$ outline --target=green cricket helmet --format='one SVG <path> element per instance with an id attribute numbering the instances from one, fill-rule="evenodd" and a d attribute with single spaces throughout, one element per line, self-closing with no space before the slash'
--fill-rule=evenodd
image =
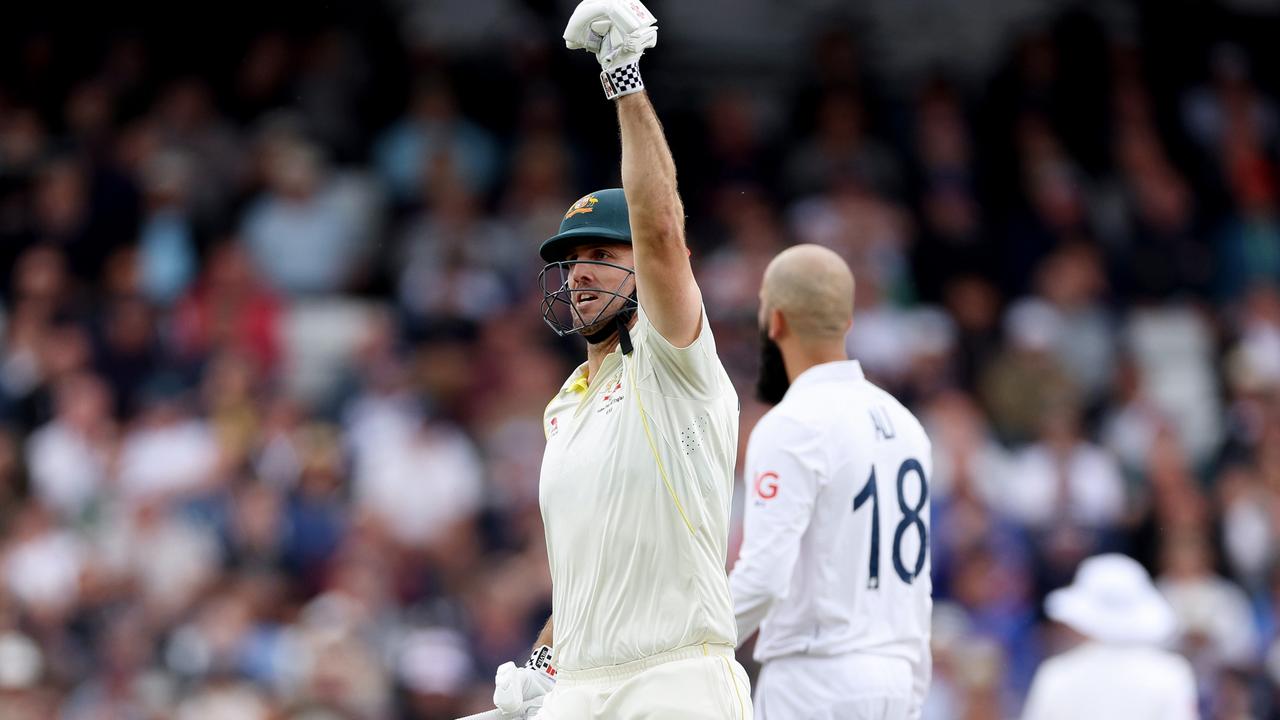
<path id="1" fill-rule="evenodd" d="M 549 263 L 562 260 L 572 248 L 596 242 L 614 242 L 631 243 L 631 233 L 627 204 L 624 192 L 620 187 L 597 191 L 584 196 L 571 205 L 565 214 L 557 234 L 545 240 L 539 250 L 542 259 Z"/>
<path id="2" fill-rule="evenodd" d="M 538 251 L 546 263 L 539 276 L 544 295 L 542 313 L 544 321 L 559 335 L 582 334 L 592 344 L 608 340 L 614 333 L 625 329 L 636 309 L 637 303 L 633 282 L 634 269 L 601 260 L 565 260 L 566 256 L 576 247 L 602 243 L 624 243 L 630 245 L 632 241 L 626 198 L 621 188 L 611 188 L 589 193 L 572 204 L 565 214 L 557 234 L 544 241 Z M 616 287 L 569 287 L 570 274 L 574 266 L 579 264 L 596 265 L 623 270 L 627 273 Z M 598 307 L 584 315 L 579 307 L 583 294 L 609 298 L 608 302 L 595 302 Z M 624 353 L 630 350 L 629 337 L 623 337 Z"/>

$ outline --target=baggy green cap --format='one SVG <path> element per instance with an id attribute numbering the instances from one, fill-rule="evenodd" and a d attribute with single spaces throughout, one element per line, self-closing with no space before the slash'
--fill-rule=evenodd
<path id="1" fill-rule="evenodd" d="M 621 188 L 611 188 L 594 192 L 584 196 L 574 203 L 566 213 L 557 234 L 543 242 L 539 251 L 543 260 L 549 263 L 562 260 L 572 248 L 598 241 L 631 243 L 631 234 L 627 204 L 624 192 Z"/>

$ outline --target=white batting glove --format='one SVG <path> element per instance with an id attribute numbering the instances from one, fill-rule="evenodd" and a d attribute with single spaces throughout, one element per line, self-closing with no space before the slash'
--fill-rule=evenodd
<path id="1" fill-rule="evenodd" d="M 611 99 L 645 89 L 638 68 L 638 62 L 644 51 L 656 45 L 657 35 L 656 19 L 639 0 L 584 0 L 574 10 L 563 35 L 568 49 L 583 49 L 595 54 L 602 69 L 601 80 L 607 96 Z"/>
<path id="2" fill-rule="evenodd" d="M 555 686 L 555 671 L 551 664 L 551 648 L 544 645 L 534 651 L 524 666 L 518 667 L 512 662 L 505 663 L 498 668 L 495 677 L 494 705 L 502 712 L 504 720 L 528 720 L 536 715 L 543 703 L 544 697 Z"/>

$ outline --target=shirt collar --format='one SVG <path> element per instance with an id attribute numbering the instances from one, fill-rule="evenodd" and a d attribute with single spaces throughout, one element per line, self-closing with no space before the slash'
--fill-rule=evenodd
<path id="1" fill-rule="evenodd" d="M 572 392 L 579 394 L 587 392 L 590 387 L 590 382 L 587 376 L 589 362 L 584 362 L 579 365 L 562 386 L 560 393 L 565 394 Z M 607 371 L 612 372 L 612 362 L 615 356 L 621 356 L 620 350 L 616 349 L 606 355 L 596 373 L 602 375 Z"/>
<path id="2" fill-rule="evenodd" d="M 791 384 L 791 388 L 812 384 L 840 381 L 863 381 L 865 377 L 858 360 L 845 360 L 818 364 L 802 372 Z"/>
<path id="3" fill-rule="evenodd" d="M 584 362 L 576 368 L 562 386 L 560 393 L 564 394 L 585 392 L 588 388 L 587 373 L 588 367 L 588 363 Z"/>

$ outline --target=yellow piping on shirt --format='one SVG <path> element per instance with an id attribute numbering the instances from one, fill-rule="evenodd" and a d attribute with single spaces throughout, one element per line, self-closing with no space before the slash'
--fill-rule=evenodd
<path id="1" fill-rule="evenodd" d="M 634 374 L 629 362 L 627 367 L 632 389 L 636 396 L 643 428 L 650 448 L 665 486 L 686 526 L 691 534 L 696 534 L 670 481 L 663 465 L 647 421 L 647 412 L 644 407 L 642 399 L 642 394 L 634 379 Z"/>

